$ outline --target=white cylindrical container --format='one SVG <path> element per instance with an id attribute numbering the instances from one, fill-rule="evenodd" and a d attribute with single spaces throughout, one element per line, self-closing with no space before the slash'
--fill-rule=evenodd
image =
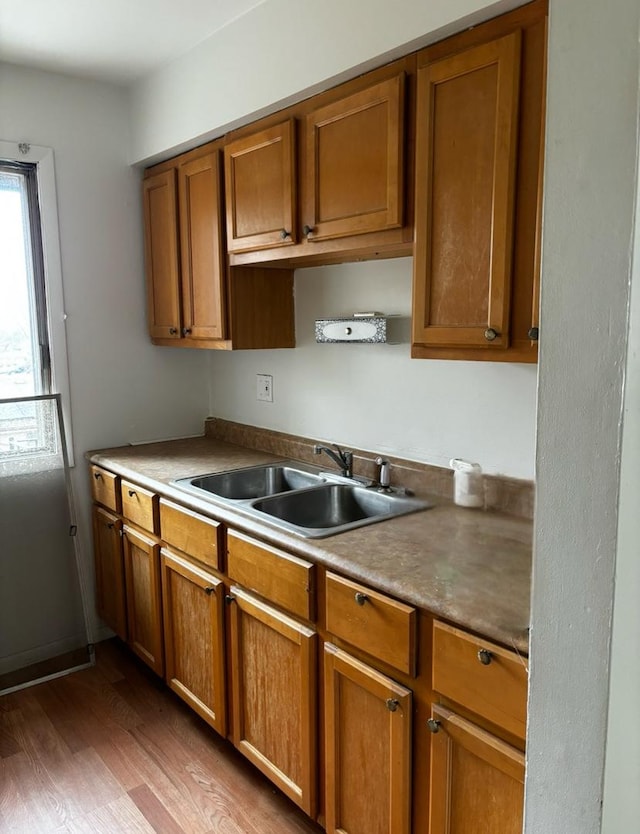
<path id="1" fill-rule="evenodd" d="M 474 508 L 484 508 L 484 489 L 482 471 L 479 464 L 460 459 L 450 459 L 450 465 L 454 471 L 454 501 L 457 505 Z"/>

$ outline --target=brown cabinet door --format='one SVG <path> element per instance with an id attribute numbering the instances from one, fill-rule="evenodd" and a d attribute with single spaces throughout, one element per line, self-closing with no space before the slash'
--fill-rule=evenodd
<path id="1" fill-rule="evenodd" d="M 179 262 L 177 230 L 177 197 L 175 168 L 147 177 L 143 182 L 143 197 L 148 320 L 149 333 L 152 338 L 180 338 L 181 319 Z"/>
<path id="2" fill-rule="evenodd" d="M 431 752 L 430 834 L 518 834 L 522 831 L 524 788 L 524 754 L 468 721 L 442 707 L 433 706 L 431 720 L 436 731 L 432 737 Z"/>
<path id="3" fill-rule="evenodd" d="M 157 542 L 125 525 L 123 529 L 128 625 L 128 642 L 133 651 L 159 675 L 163 675 L 164 666 L 163 655 L 160 564 L 160 546 Z"/>
<path id="4" fill-rule="evenodd" d="M 337 102 L 322 107 L 306 117 L 305 228 L 308 240 L 319 240 L 380 231 L 403 226 L 404 73 Z"/>
<path id="5" fill-rule="evenodd" d="M 509 346 L 509 322 L 511 285 L 519 91 L 521 32 L 517 32 L 424 66 L 418 72 L 416 184 L 416 248 L 414 266 L 413 343 L 428 346 L 504 349 Z"/>
<path id="6" fill-rule="evenodd" d="M 122 521 L 116 516 L 99 507 L 93 506 L 93 526 L 96 581 L 96 599 L 97 611 L 102 620 L 123 640 L 127 639 L 124 563 L 122 539 Z"/>
<path id="7" fill-rule="evenodd" d="M 220 734 L 226 734 L 226 712 L 224 670 L 224 634 L 223 623 L 224 587 L 222 581 L 178 556 L 163 548 L 161 552 L 164 637 L 166 664 L 165 675 L 168 685 Z"/>
<path id="8" fill-rule="evenodd" d="M 225 262 L 222 237 L 221 216 L 220 160 L 218 150 L 207 155 L 183 164 L 178 169 L 181 257 L 182 269 L 182 336 L 191 339 L 226 339 L 225 304 Z"/>
<path id="9" fill-rule="evenodd" d="M 296 191 L 295 130 L 293 120 L 283 123 L 229 143 L 225 148 L 225 188 L 227 231 L 227 246 L 229 252 L 240 252 L 291 244 L 296 242 Z"/>
<path id="10" fill-rule="evenodd" d="M 234 586 L 231 590 L 231 618 L 233 717 L 233 741 L 240 751 L 311 817 L 315 817 L 317 800 L 316 632 Z"/>
<path id="11" fill-rule="evenodd" d="M 331 834 L 410 834 L 412 693 L 389 678 L 327 643 L 324 657 L 325 691 L 326 830 Z"/>

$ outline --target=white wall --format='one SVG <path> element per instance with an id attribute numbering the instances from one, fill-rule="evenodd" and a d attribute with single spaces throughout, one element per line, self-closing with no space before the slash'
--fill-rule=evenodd
<path id="1" fill-rule="evenodd" d="M 296 317 L 296 350 L 250 351 L 226 354 L 211 352 L 211 413 L 229 419 L 435 464 L 447 467 L 450 457 L 463 457 L 479 462 L 486 472 L 533 479 L 537 367 L 533 365 L 475 362 L 411 360 L 407 333 L 411 309 L 411 258 L 406 258 L 297 270 L 295 277 Z M 314 332 L 314 319 L 352 314 L 356 310 L 377 310 L 403 317 L 404 343 L 396 345 L 316 344 Z M 256 373 L 273 374 L 274 403 L 256 401 Z"/>
<path id="2" fill-rule="evenodd" d="M 91 561 L 86 468 L 81 455 L 87 450 L 149 438 L 201 433 L 208 406 L 206 358 L 202 353 L 154 348 L 145 334 L 144 282 L 139 174 L 128 166 L 130 131 L 127 95 L 118 87 L 5 65 L 0 65 L 0 139 L 29 142 L 54 149 L 64 293 L 67 313 L 67 337 L 76 467 L 74 479 L 80 510 L 81 532 L 87 566 Z"/>
<path id="3" fill-rule="evenodd" d="M 296 0 L 268 0 L 162 69 L 137 83 L 132 89 L 132 162 L 149 161 L 213 138 L 265 111 L 273 111 L 277 102 L 282 106 L 380 64 L 407 51 L 522 4 L 519 0 L 500 0 L 491 4 L 483 0 L 403 0 L 394 4 L 384 0 L 331 0 L 302 4 Z"/>
<path id="4" fill-rule="evenodd" d="M 551 0 L 541 317 L 543 323 L 540 360 L 537 467 L 536 545 L 534 557 L 526 821 L 526 834 L 593 834 L 600 831 L 604 756 L 608 702 L 610 634 L 616 545 L 620 450 L 620 424 L 636 182 L 639 12 L 637 0 L 620 0 L 612 5 L 578 0 Z M 625 696 L 637 693 L 638 656 L 628 655 L 628 669 L 618 669 L 613 694 L 620 711 L 617 720 L 632 749 L 637 705 Z M 629 824 L 610 829 L 621 834 L 638 830 L 638 816 Z M 622 785 L 637 796 L 638 785 L 627 771 Z M 620 621 L 634 622 L 626 613 Z M 621 576 L 632 578 L 628 568 Z M 615 771 L 625 770 L 626 760 Z"/>
<path id="5" fill-rule="evenodd" d="M 636 216 L 633 280 L 631 299 L 631 322 L 625 384 L 617 560 L 616 564 L 609 709 L 602 832 L 606 834 L 635 831 L 640 819 L 640 713 L 640 608 L 637 603 L 640 598 L 640 516 L 638 512 L 640 505 L 640 217 Z"/>

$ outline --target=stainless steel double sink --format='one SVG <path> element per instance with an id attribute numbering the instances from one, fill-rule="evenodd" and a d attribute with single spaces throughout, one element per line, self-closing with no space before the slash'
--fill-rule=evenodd
<path id="1" fill-rule="evenodd" d="M 429 508 L 428 503 L 395 491 L 381 493 L 373 485 L 292 461 L 284 461 L 279 463 L 252 467 L 174 480 L 172 485 L 206 500 L 234 506 L 237 511 L 247 514 L 263 522 L 308 538 L 321 538 L 387 519 Z"/>

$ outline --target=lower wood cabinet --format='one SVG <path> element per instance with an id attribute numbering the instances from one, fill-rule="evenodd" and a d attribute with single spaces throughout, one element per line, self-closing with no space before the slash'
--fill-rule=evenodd
<path id="1" fill-rule="evenodd" d="M 434 706 L 429 724 L 432 733 L 431 756 L 430 815 L 429 834 L 518 834 L 522 831 L 525 763 L 523 753 L 467 720 L 441 706 Z"/>
<path id="2" fill-rule="evenodd" d="M 303 625 L 234 585 L 229 598 L 231 615 L 233 742 L 242 753 L 310 816 L 315 817 L 317 804 L 317 718 L 316 695 L 317 635 L 313 629 Z"/>
<path id="3" fill-rule="evenodd" d="M 321 821 L 329 834 L 520 834 L 522 828 L 528 668 L 521 654 L 431 616 L 375 590 L 234 530 L 123 480 L 121 516 L 99 502 L 93 509 L 98 614 L 176 693 L 312 818 Z M 120 507 L 116 476 L 102 470 L 93 487 L 95 499 Z"/>
<path id="4" fill-rule="evenodd" d="M 123 531 L 125 577 L 128 623 L 128 644 L 137 655 L 161 677 L 164 671 L 160 563 L 160 545 L 158 541 L 124 524 Z"/>
<path id="5" fill-rule="evenodd" d="M 412 692 L 391 679 L 332 645 L 326 643 L 324 657 L 325 691 L 325 747 L 326 827 L 328 834 L 410 834 L 412 718 Z"/>
<path id="6" fill-rule="evenodd" d="M 122 520 L 99 506 L 93 506 L 93 526 L 96 581 L 96 605 L 99 616 L 122 640 L 127 641 L 127 627 L 122 529 Z"/>
<path id="7" fill-rule="evenodd" d="M 225 662 L 224 637 L 224 586 L 221 580 L 163 547 L 161 551 L 163 616 L 165 655 L 165 675 L 168 685 L 208 723 L 221 734 L 226 734 Z"/>

